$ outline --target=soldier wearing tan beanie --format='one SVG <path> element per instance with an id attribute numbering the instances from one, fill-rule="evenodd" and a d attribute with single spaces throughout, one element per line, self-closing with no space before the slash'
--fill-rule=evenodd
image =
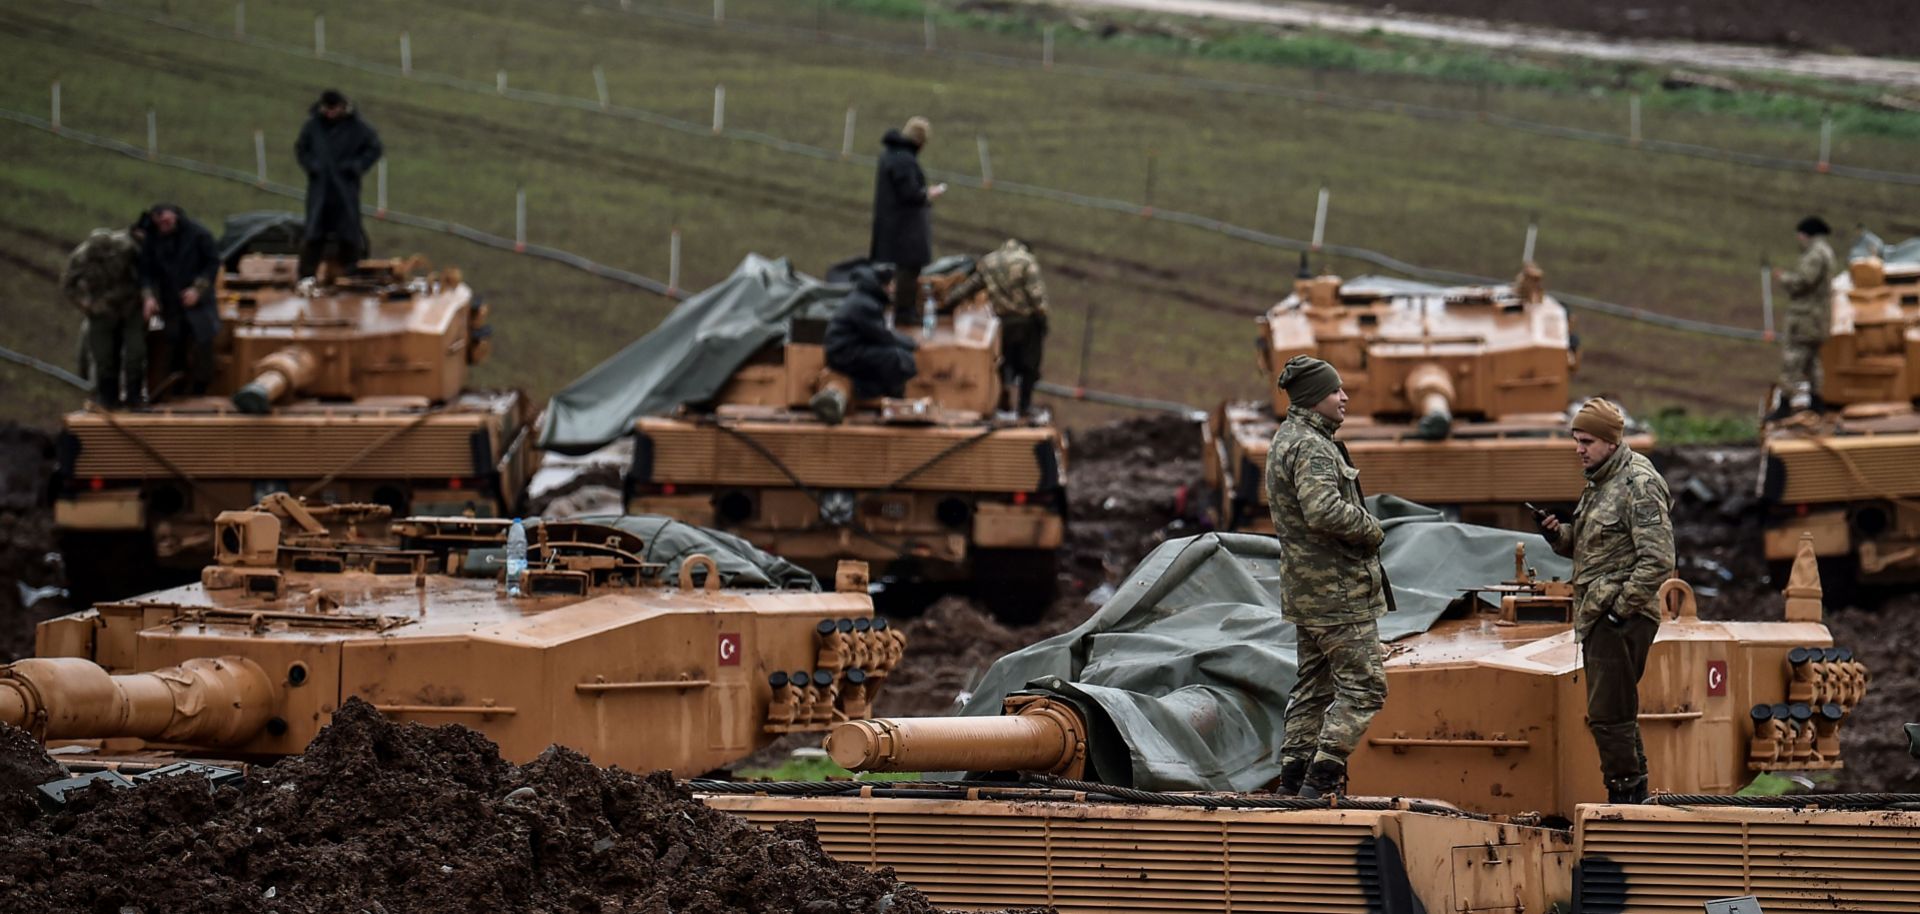
<path id="1" fill-rule="evenodd" d="M 1608 400 L 1596 397 L 1585 402 L 1577 412 L 1571 423 L 1574 430 L 1583 432 L 1610 445 L 1618 446 L 1623 436 L 1625 417 L 1621 410 Z"/>

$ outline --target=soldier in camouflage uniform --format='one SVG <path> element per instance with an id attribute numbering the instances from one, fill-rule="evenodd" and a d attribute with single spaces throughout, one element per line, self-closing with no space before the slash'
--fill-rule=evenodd
<path id="1" fill-rule="evenodd" d="M 981 258 L 970 275 L 948 293 L 946 307 L 950 309 L 971 298 L 984 289 L 995 314 L 1002 323 L 1002 383 L 1010 388 L 1017 383 L 1019 388 L 1017 408 L 1021 415 L 1030 414 L 1033 388 L 1039 380 L 1045 340 L 1048 329 L 1047 297 L 1039 266 L 1028 245 L 1018 239 L 1009 239 L 998 249 Z"/>
<path id="2" fill-rule="evenodd" d="M 1589 727 L 1595 741 L 1611 803 L 1637 803 L 1647 798 L 1647 765 L 1638 724 L 1638 684 L 1662 617 L 1656 594 L 1661 584 L 1675 573 L 1676 557 L 1668 485 L 1649 461 L 1621 442 L 1625 416 L 1612 403 L 1596 398 L 1583 405 L 1572 421 L 1572 434 L 1588 480 L 1570 525 L 1543 513 L 1541 525 L 1555 551 L 1572 558 L 1577 637 L 1580 641 L 1587 689 Z"/>
<path id="3" fill-rule="evenodd" d="M 1774 275 L 1785 287 L 1791 297 L 1786 311 L 1783 344 L 1783 364 L 1779 385 L 1783 414 L 1812 408 L 1821 377 L 1820 351 L 1829 334 L 1832 280 L 1838 271 L 1838 263 L 1828 241 L 1830 227 L 1818 216 L 1808 216 L 1797 225 L 1796 232 L 1803 254 L 1793 271 L 1774 270 Z"/>
<path id="4" fill-rule="evenodd" d="M 1281 595 L 1284 614 L 1297 628 L 1297 675 L 1285 716 L 1281 772 L 1275 792 L 1313 798 L 1343 790 L 1347 759 L 1386 697 L 1387 684 L 1376 621 L 1390 608 L 1385 574 L 1379 559 L 1383 528 L 1364 508 L 1357 474 L 1343 446 L 1332 437 L 1344 419 L 1347 398 L 1336 370 L 1327 362 L 1300 355 L 1289 361 L 1279 381 L 1290 397 L 1289 410 L 1271 444 L 1265 472 L 1271 514 L 1281 549 Z"/>
<path id="5" fill-rule="evenodd" d="M 61 277 L 61 288 L 67 300 L 86 315 L 86 349 L 95 372 L 97 401 L 107 409 L 143 406 L 147 365 L 146 320 L 150 315 L 143 310 L 139 269 L 139 246 L 127 232 L 96 228 L 71 254 Z"/>

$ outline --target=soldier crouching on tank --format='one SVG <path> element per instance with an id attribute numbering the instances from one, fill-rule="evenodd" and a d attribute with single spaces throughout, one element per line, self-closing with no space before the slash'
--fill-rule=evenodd
<path id="1" fill-rule="evenodd" d="M 1357 473 L 1343 446 L 1331 437 L 1343 422 L 1348 396 L 1333 365 L 1307 356 L 1296 356 L 1288 362 L 1279 380 L 1291 403 L 1271 446 L 1265 470 L 1271 514 L 1281 549 L 1281 592 L 1283 613 L 1296 627 L 1297 676 L 1285 714 L 1281 772 L 1274 792 L 1313 798 L 1344 791 L 1347 759 L 1385 700 L 1387 687 L 1377 621 L 1391 606 L 1378 550 L 1385 536 L 1380 523 L 1365 510 Z"/>
<path id="2" fill-rule="evenodd" d="M 1782 340 L 1782 365 L 1778 396 L 1782 398 L 1771 418 L 1777 418 L 1815 408 L 1821 374 L 1820 351 L 1829 334 L 1831 319 L 1832 280 L 1838 271 L 1838 264 L 1828 241 L 1831 229 L 1819 216 L 1808 216 L 1796 226 L 1796 236 L 1803 252 L 1795 268 L 1791 271 L 1773 270 L 1773 277 L 1783 284 L 1790 296 L 1785 317 L 1785 333 Z"/>
<path id="3" fill-rule="evenodd" d="M 140 247 L 129 232 L 101 228 L 93 230 L 88 239 L 73 251 L 62 274 L 61 285 L 66 299 L 86 315 L 86 349 L 95 374 L 97 403 L 108 409 L 143 406 L 147 369 L 146 322 L 158 309 L 145 307 L 141 290 L 139 264 Z"/>
<path id="4" fill-rule="evenodd" d="M 825 336 L 825 360 L 828 368 L 847 376 L 853 384 L 852 397 L 859 399 L 904 396 L 906 383 L 918 374 L 914 355 L 917 345 L 914 340 L 889 326 L 885 314 L 888 276 L 876 268 L 864 266 L 855 269 L 850 277 L 853 287 L 831 317 Z M 838 423 L 844 416 L 847 405 L 842 392 L 830 386 L 823 388 L 810 399 L 810 408 L 827 423 Z"/>
<path id="5" fill-rule="evenodd" d="M 1610 803 L 1640 803 L 1648 797 L 1648 770 L 1638 723 L 1638 685 L 1661 620 L 1656 591 L 1674 573 L 1676 562 L 1668 485 L 1648 459 L 1622 442 L 1624 415 L 1614 404 L 1597 397 L 1586 402 L 1572 420 L 1572 435 L 1588 481 L 1570 525 L 1543 512 L 1539 522 L 1555 552 L 1572 557 L 1577 636 L 1580 641 L 1587 688 L 1589 727 L 1596 744 Z"/>
<path id="6" fill-rule="evenodd" d="M 140 241 L 140 277 L 145 313 L 159 313 L 165 322 L 165 339 L 169 355 L 169 372 L 186 372 L 188 394 L 206 394 L 214 374 L 214 341 L 220 327 L 214 292 L 220 264 L 212 234 L 173 204 L 157 204 L 141 217 L 132 232 Z"/>
<path id="7" fill-rule="evenodd" d="M 1017 411 L 1022 417 L 1031 414 L 1033 389 L 1039 380 L 1048 326 L 1047 294 L 1039 266 L 1029 246 L 1019 239 L 1009 239 L 999 248 L 978 260 L 969 276 L 948 292 L 945 307 L 950 310 L 984 290 L 994 313 L 1001 323 L 1002 354 L 1001 369 L 1003 385 L 1010 388 L 1018 384 Z"/>

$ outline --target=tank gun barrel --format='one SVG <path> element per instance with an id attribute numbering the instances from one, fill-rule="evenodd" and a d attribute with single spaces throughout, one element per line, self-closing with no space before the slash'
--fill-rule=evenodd
<path id="1" fill-rule="evenodd" d="M 263 357 L 254 364 L 255 378 L 232 395 L 232 401 L 237 409 L 248 414 L 264 414 L 270 411 L 273 403 L 310 383 L 316 374 L 319 359 L 303 346 L 288 346 Z"/>
<path id="2" fill-rule="evenodd" d="M 997 717 L 892 718 L 848 721 L 835 727 L 827 737 L 826 748 L 833 761 L 852 771 L 1037 771 L 1078 777 L 1086 756 L 1086 727 L 1079 713 L 1062 701 L 1032 696 L 1015 696 L 1008 699 L 1008 714 Z"/>
<path id="3" fill-rule="evenodd" d="M 1417 437 L 1433 440 L 1445 439 L 1450 433 L 1452 418 L 1451 405 L 1457 394 L 1447 370 L 1435 363 L 1423 363 L 1409 372 L 1406 381 L 1407 397 L 1419 417 Z"/>
<path id="4" fill-rule="evenodd" d="M 274 685 L 259 664 L 240 656 L 191 659 L 175 667 L 134 674 L 113 674 L 93 662 L 78 658 L 32 658 L 0 667 L 0 721 L 29 730 L 41 739 L 139 738 L 157 741 L 219 746 L 243 743 L 266 726 L 277 702 Z"/>

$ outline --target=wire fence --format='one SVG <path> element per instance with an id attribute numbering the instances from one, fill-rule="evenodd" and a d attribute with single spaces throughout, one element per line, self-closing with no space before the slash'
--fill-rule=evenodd
<path id="1" fill-rule="evenodd" d="M 753 34 L 793 44 L 827 44 L 898 56 L 933 57 L 1022 70 L 1047 70 L 1114 82 L 1282 98 L 1307 104 L 1468 124 L 1497 126 L 1548 137 L 1702 159 L 1764 169 L 1826 174 L 1871 182 L 1920 186 L 1920 173 L 1847 165 L 1832 162 L 1824 141 L 1820 158 L 1809 159 L 1769 155 L 1641 136 L 1636 100 L 1628 132 L 1622 133 L 1552 124 L 1489 112 L 1484 108 L 1461 108 L 1278 85 L 1177 74 L 1163 74 L 1088 64 L 1062 63 L 1055 57 L 1052 38 L 1044 38 L 1039 55 L 1021 56 L 974 50 L 942 48 L 928 42 L 917 44 L 884 41 L 863 36 L 706 15 L 615 0 L 588 0 L 588 5 L 625 14 L 727 32 Z"/>
<path id="2" fill-rule="evenodd" d="M 602 97 L 588 98 L 511 87 L 502 75 L 490 83 L 419 69 L 408 58 L 392 65 L 324 49 L 317 29 L 315 46 L 276 41 L 157 14 L 127 9 L 99 0 L 61 0 L 72 5 L 87 7 L 186 33 L 323 61 L 363 72 L 551 107 L 567 108 L 636 122 L 689 135 L 744 142 L 825 162 L 871 167 L 877 159 L 845 148 L 830 149 L 724 125 L 724 95 L 717 91 L 712 123 L 696 122 L 630 106 L 611 104 Z M 1504 279 L 1408 263 L 1384 253 L 1353 245 L 1314 243 L 1232 223 L 1218 218 L 1151 205 L 942 169 L 927 169 L 929 176 L 961 187 L 1018 196 L 1180 225 L 1270 248 L 1295 252 L 1318 252 L 1351 259 L 1422 280 L 1453 284 L 1498 284 Z M 1737 340 L 1765 341 L 1764 330 L 1678 316 L 1574 293 L 1556 292 L 1557 299 L 1577 308 L 1663 328 Z M 972 57 L 980 52 L 951 52 Z"/>

